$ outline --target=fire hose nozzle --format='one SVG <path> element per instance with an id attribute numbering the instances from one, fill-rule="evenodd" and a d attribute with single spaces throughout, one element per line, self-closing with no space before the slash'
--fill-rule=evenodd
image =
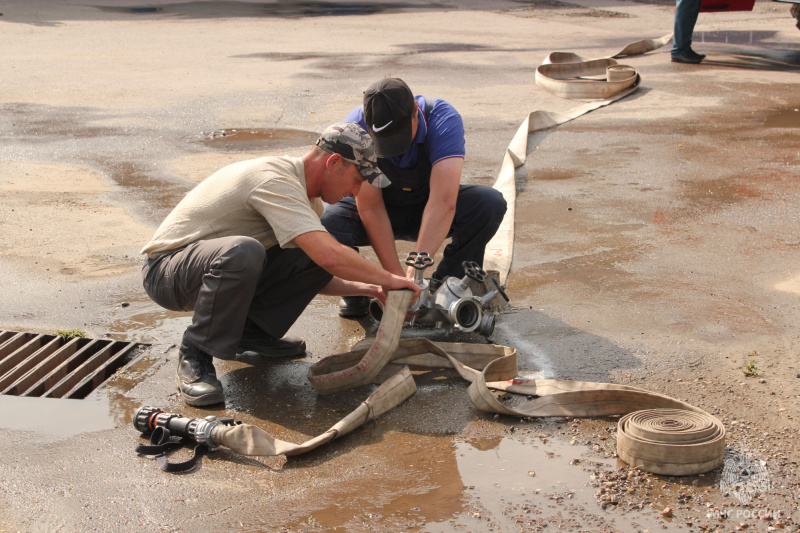
<path id="1" fill-rule="evenodd" d="M 183 438 L 187 437 L 200 444 L 205 444 L 211 451 L 219 447 L 212 439 L 212 433 L 215 427 L 222 425 L 235 425 L 234 419 L 222 417 L 210 416 L 203 419 L 194 419 L 171 413 L 167 413 L 156 407 L 143 406 L 136 411 L 133 422 L 135 428 L 144 434 L 150 434 L 161 428 L 168 431 L 172 435 Z"/>

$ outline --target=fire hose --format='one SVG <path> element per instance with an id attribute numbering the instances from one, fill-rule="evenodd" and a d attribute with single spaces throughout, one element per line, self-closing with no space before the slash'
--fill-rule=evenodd
<path id="1" fill-rule="evenodd" d="M 572 52 L 552 52 L 537 69 L 536 76 L 537 85 L 561 97 L 571 99 L 595 99 L 563 113 L 538 110 L 530 113 L 519 126 L 506 150 L 500 171 L 493 187 L 502 193 L 507 202 L 508 207 L 500 227 L 486 247 L 483 269 L 499 271 L 499 282 L 505 284 L 510 269 L 513 253 L 516 190 L 515 170 L 526 163 L 528 134 L 563 124 L 601 107 L 606 106 L 630 94 L 637 89 L 642 78 L 633 67 L 617 64 L 615 58 L 639 55 L 662 47 L 672 38 L 669 34 L 661 38 L 644 40 L 629 44 L 612 57 L 590 60 L 584 60 Z M 597 78 L 605 74 L 605 78 Z"/>
<path id="2" fill-rule="evenodd" d="M 412 295 L 410 291 L 390 291 L 375 339 L 358 343 L 352 351 L 327 357 L 308 368 L 308 378 L 318 395 L 333 394 L 375 382 L 381 385 L 352 412 L 321 434 L 299 444 L 278 440 L 257 426 L 211 417 L 199 421 L 148 407 L 138 409 L 133 424 L 140 432 L 151 435 L 151 444 L 136 447 L 139 453 L 156 457 L 164 471 L 184 471 L 192 467 L 198 454 L 223 446 L 246 456 L 300 455 L 351 432 L 403 402 L 417 391 L 409 367 L 452 368 L 470 384 L 467 390 L 471 402 L 481 411 L 523 417 L 590 417 L 622 415 L 617 426 L 617 455 L 632 467 L 663 475 L 691 475 L 709 471 L 723 464 L 726 430 L 719 420 L 703 410 L 671 397 L 624 385 L 548 379 L 536 380 L 518 377 L 516 349 L 492 344 L 435 343 L 423 338 L 401 339 L 400 335 Z M 525 119 L 509 145 L 495 187 L 505 195 L 509 208 L 499 230 L 487 247 L 484 268 L 498 270 L 501 284 L 507 279 L 512 257 L 515 190 L 514 171 L 526 161 L 528 133 L 561 124 L 625 96 L 637 88 L 641 78 L 631 67 L 617 65 L 613 58 L 584 62 L 575 54 L 553 53 L 537 71 L 537 84 L 568 98 L 602 98 L 564 114 L 534 111 Z M 171 442 L 173 432 L 184 443 L 197 443 L 194 459 L 175 465 L 165 460 L 164 453 Z M 614 57 L 644 53 L 664 45 L 671 36 L 630 44 Z M 512 408 L 501 403 L 492 390 L 529 396 L 535 399 Z M 607 80 L 588 80 L 583 77 L 596 75 L 602 70 L 608 71 Z"/>
<path id="3" fill-rule="evenodd" d="M 402 324 L 412 295 L 411 291 L 390 291 L 380 326 L 374 340 L 357 344 L 353 351 L 328 357 L 309 367 L 308 378 L 318 394 L 325 395 L 340 392 L 388 378 L 353 411 L 322 434 L 299 444 L 276 439 L 259 427 L 223 419 L 201 420 L 182 418 L 147 406 L 138 411 L 133 424 L 144 433 L 152 433 L 151 446 L 169 439 L 169 429 L 211 449 L 223 446 L 241 454 L 252 456 L 299 455 L 347 434 L 400 404 L 416 392 L 416 386 L 408 365 L 426 368 L 452 368 L 470 384 L 467 390 L 470 400 L 480 411 L 523 417 L 589 417 L 623 415 L 618 424 L 618 455 L 626 463 L 651 472 L 670 475 L 688 475 L 709 471 L 723 464 L 725 429 L 718 419 L 696 407 L 670 397 L 623 385 L 550 379 L 538 380 L 518 378 L 516 349 L 491 344 L 435 343 L 423 338 L 400 339 Z M 492 390 L 535 397 L 532 401 L 513 407 L 506 406 L 495 397 Z M 140 446 L 140 453 L 158 456 L 159 449 Z"/>

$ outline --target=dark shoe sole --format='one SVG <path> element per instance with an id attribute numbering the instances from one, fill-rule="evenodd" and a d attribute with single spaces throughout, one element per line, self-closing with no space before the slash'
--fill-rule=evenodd
<path id="1" fill-rule="evenodd" d="M 300 345 L 283 347 L 267 347 L 252 345 L 245 343 L 241 343 L 237 349 L 237 354 L 247 353 L 246 352 L 258 354 L 262 356 L 273 357 L 291 357 L 306 356 L 306 345 L 304 341 L 299 344 Z"/>
<path id="2" fill-rule="evenodd" d="M 176 386 L 184 402 L 188 405 L 194 407 L 200 407 L 224 403 L 225 399 L 223 392 L 215 392 L 197 396 L 187 395 L 181 388 L 181 380 L 176 376 Z"/>
<path id="3" fill-rule="evenodd" d="M 674 55 L 671 59 L 672 62 L 680 63 L 685 64 L 698 64 L 700 63 L 702 59 L 687 58 L 679 57 L 674 57 Z"/>

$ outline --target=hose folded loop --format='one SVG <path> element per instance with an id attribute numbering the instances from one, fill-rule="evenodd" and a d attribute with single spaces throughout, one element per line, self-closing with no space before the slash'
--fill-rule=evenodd
<path id="1" fill-rule="evenodd" d="M 391 291 L 388 297 L 383 319 L 375 339 L 361 341 L 349 352 L 328 357 L 310 367 L 309 379 L 319 394 L 329 394 L 376 382 L 384 381 L 359 407 L 322 434 L 301 444 L 295 444 L 275 439 L 259 428 L 245 424 L 215 427 L 211 440 L 246 455 L 296 455 L 304 453 L 346 434 L 400 404 L 417 391 L 409 365 L 418 368 L 452 368 L 469 383 L 468 396 L 480 411 L 523 417 L 550 417 L 563 416 L 584 417 L 626 415 L 619 421 L 618 456 L 630 464 L 652 472 L 671 475 L 686 475 L 708 471 L 723 463 L 725 430 L 720 421 L 688 403 L 631 386 L 550 379 L 536 380 L 518 377 L 517 354 L 513 348 L 491 344 L 435 343 L 423 338 L 400 339 L 404 314 L 410 301 L 410 291 Z M 532 401 L 513 407 L 500 402 L 493 391 L 501 391 L 535 397 Z"/>
<path id="2" fill-rule="evenodd" d="M 607 58 L 575 63 L 549 63 L 538 66 L 536 73 L 536 83 L 546 89 L 560 97 L 570 99 L 606 99 L 629 89 L 635 89 L 641 78 L 634 68 L 624 65 L 620 65 L 613 58 Z"/>
<path id="3" fill-rule="evenodd" d="M 537 85 L 563 98 L 582 100 L 592 100 L 562 113 L 539 110 L 530 112 L 518 128 L 506 150 L 501 167 L 493 187 L 502 193 L 507 202 L 508 208 L 499 228 L 486 247 L 483 269 L 499 271 L 499 281 L 505 284 L 513 256 L 514 229 L 516 194 L 516 169 L 525 164 L 528 150 L 528 136 L 532 133 L 563 124 L 623 98 L 635 91 L 640 84 L 642 78 L 633 67 L 618 64 L 616 58 L 640 55 L 658 49 L 671 40 L 672 33 L 659 38 L 642 40 L 629 44 L 612 56 L 587 61 L 572 52 L 552 52 L 537 69 L 535 80 Z"/>

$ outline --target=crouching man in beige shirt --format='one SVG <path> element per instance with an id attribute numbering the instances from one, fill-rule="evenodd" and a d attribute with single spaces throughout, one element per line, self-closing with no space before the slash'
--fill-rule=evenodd
<path id="1" fill-rule="evenodd" d="M 325 203 L 333 204 L 346 197 L 355 197 L 365 181 L 379 188 L 390 184 L 378 167 L 371 138 L 357 123 L 347 122 L 328 127 L 304 157 L 266 157 L 235 163 L 219 170 L 190 191 L 158 228 L 152 240 L 141 251 L 147 255 L 142 271 L 144 289 L 155 302 L 168 310 L 194 311 L 191 325 L 186 329 L 180 347 L 176 383 L 184 401 L 193 407 L 224 403 L 224 393 L 213 366 L 213 358 L 232 359 L 239 353 L 250 351 L 273 356 L 295 356 L 305 353 L 305 342 L 283 336 L 317 294 L 346 296 L 361 295 L 385 300 L 388 290 L 409 289 L 419 296 L 419 289 L 412 280 L 390 273 L 360 256 L 356 251 L 337 242 L 319 222 Z"/>

